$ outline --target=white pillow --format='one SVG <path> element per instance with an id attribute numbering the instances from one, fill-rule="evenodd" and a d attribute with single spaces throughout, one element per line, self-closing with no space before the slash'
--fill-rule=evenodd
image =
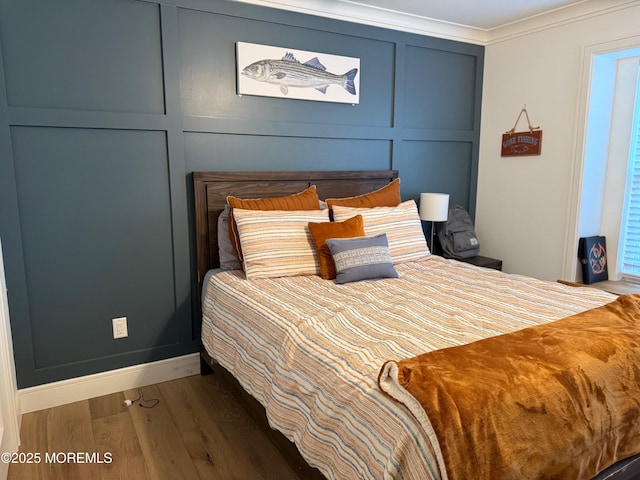
<path id="1" fill-rule="evenodd" d="M 329 221 L 329 210 L 286 211 L 278 210 L 265 211 L 261 210 L 249 210 L 234 208 L 233 213 L 236 222 L 243 255 L 244 270 L 247 279 L 304 275 L 320 275 L 319 262 L 314 244 L 308 228 L 308 222 L 324 222 Z"/>
<path id="2" fill-rule="evenodd" d="M 337 205 L 333 206 L 334 221 L 343 221 L 359 213 L 363 218 L 365 232 L 367 236 L 373 236 L 383 233 L 387 235 L 391 257 L 394 264 L 424 259 L 430 254 L 415 201 L 410 199 L 394 207 L 356 208 Z"/>

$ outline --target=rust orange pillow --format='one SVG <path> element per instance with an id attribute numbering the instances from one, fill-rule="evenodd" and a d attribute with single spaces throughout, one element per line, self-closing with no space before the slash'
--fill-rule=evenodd
<path id="1" fill-rule="evenodd" d="M 323 279 L 331 280 L 336 278 L 336 270 L 330 249 L 326 244 L 327 240 L 333 238 L 346 238 L 361 237 L 365 236 L 364 224 L 362 215 L 356 215 L 348 219 L 340 222 L 327 222 L 317 223 L 309 222 L 308 227 L 316 248 L 320 266 L 320 273 Z"/>
<path id="2" fill-rule="evenodd" d="M 330 209 L 336 205 L 355 208 L 392 207 L 399 205 L 402 201 L 400 194 L 400 179 L 398 178 L 378 190 L 357 196 L 351 197 L 329 199 L 325 200 Z"/>
<path id="3" fill-rule="evenodd" d="M 243 199 L 232 196 L 227 196 L 227 202 L 231 208 L 229 216 L 229 236 L 235 253 L 240 263 L 243 264 L 243 257 L 236 223 L 233 217 L 233 208 L 237 208 L 247 210 L 263 210 L 267 211 L 280 210 L 292 211 L 301 210 L 320 210 L 319 198 L 317 194 L 315 185 L 312 185 L 304 191 L 292 195 L 277 197 L 271 197 L 252 199 Z"/>

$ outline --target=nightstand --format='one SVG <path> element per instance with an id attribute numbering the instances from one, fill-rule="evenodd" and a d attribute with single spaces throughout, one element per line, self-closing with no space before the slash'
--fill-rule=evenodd
<path id="1" fill-rule="evenodd" d="M 482 267 L 493 269 L 501 271 L 502 267 L 502 260 L 500 260 L 488 257 L 480 256 L 473 257 L 461 259 L 456 259 L 458 260 L 467 263 Z"/>

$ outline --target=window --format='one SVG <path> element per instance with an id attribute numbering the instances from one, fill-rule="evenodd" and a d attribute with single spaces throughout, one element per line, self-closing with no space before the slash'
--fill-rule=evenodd
<path id="1" fill-rule="evenodd" d="M 625 191 L 625 201 L 623 210 L 620 240 L 620 274 L 625 278 L 640 280 L 640 70 L 639 68 L 635 100 L 634 116 L 629 154 L 629 163 L 627 177 L 627 183 Z"/>
<path id="2" fill-rule="evenodd" d="M 576 199 L 579 206 L 575 219 L 577 237 L 600 235 L 606 236 L 609 280 L 619 280 L 623 278 L 640 282 L 640 39 L 640 35 L 620 42 L 609 43 L 585 50 L 585 63 L 584 80 L 589 89 L 585 89 L 584 150 L 577 152 L 582 170 L 580 195 Z M 564 275 L 569 278 L 580 278 L 576 262 L 566 266 Z M 577 248 L 578 238 L 575 238 L 573 248 Z"/>
<path id="3" fill-rule="evenodd" d="M 576 149 L 571 197 L 571 206 L 576 205 L 570 212 L 562 278 L 579 281 L 581 277 L 581 267 L 576 255 L 579 237 L 602 235 L 606 237 L 609 280 L 619 280 L 623 278 L 640 283 L 640 35 L 590 45 L 585 48 L 580 93 L 580 106 L 577 125 L 578 134 L 583 136 Z"/>

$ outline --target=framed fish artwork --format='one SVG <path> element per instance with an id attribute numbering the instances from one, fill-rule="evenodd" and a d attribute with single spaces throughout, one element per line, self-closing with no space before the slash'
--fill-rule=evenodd
<path id="1" fill-rule="evenodd" d="M 359 104 L 360 78 L 360 59 L 356 58 L 241 42 L 236 43 L 237 70 L 237 95 L 252 95 L 354 104 Z"/>

